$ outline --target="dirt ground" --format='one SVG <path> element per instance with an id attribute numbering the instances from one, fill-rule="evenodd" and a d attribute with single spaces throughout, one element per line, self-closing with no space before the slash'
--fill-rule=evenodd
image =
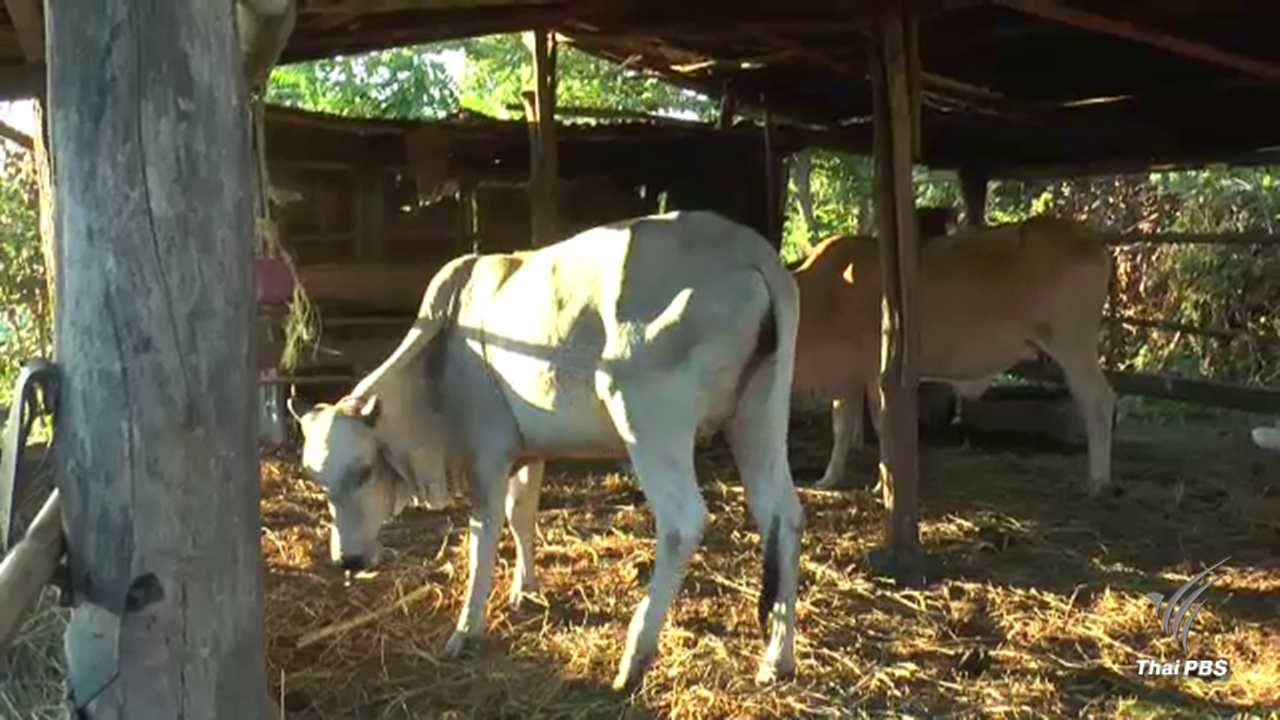
<path id="1" fill-rule="evenodd" d="M 635 482 L 614 466 L 549 465 L 538 523 L 537 567 L 542 589 L 515 612 L 505 606 L 515 548 L 505 530 L 489 615 L 490 633 L 472 657 L 446 662 L 441 651 L 462 603 L 466 569 L 466 511 L 429 512 L 412 508 L 382 531 L 390 556 L 378 573 L 344 587 L 341 574 L 327 563 L 324 496 L 284 459 L 263 464 L 264 549 L 268 573 L 267 618 L 271 680 L 290 718 L 579 717 L 1005 717 L 1280 717 L 1280 460 L 1249 445 L 1246 418 L 1225 416 L 1171 426 L 1123 420 L 1118 428 L 1113 489 L 1092 502 L 1081 492 L 1084 456 L 932 447 L 923 454 L 922 537 L 927 555 L 927 584 L 906 590 L 868 574 L 866 555 L 882 538 L 883 511 L 864 486 L 840 492 L 801 490 L 806 516 L 795 681 L 760 689 L 752 680 L 764 644 L 754 616 L 760 577 L 760 537 L 750 521 L 729 455 L 717 444 L 699 452 L 700 478 L 712 519 L 663 634 L 661 653 L 642 688 L 628 697 L 609 689 L 631 614 L 647 583 L 654 546 L 652 519 Z M 1137 658 L 1171 661 L 1184 656 L 1160 630 L 1148 592 L 1170 594 L 1193 574 L 1229 556 L 1188 637 L 1193 657 L 1228 658 L 1233 672 L 1225 679 L 1137 676 Z M 800 417 L 792 428 L 792 463 L 798 482 L 809 483 L 823 471 L 830 437 L 824 416 Z M 873 449 L 852 465 L 856 483 L 871 478 Z M 370 613 L 378 618 L 353 628 L 332 627 Z"/>

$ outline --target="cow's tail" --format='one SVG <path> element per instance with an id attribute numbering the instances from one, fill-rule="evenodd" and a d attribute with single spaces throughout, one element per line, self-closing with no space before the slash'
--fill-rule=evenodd
<path id="1" fill-rule="evenodd" d="M 784 487 L 770 486 L 764 490 L 773 494 L 772 513 L 768 518 L 760 518 L 763 548 L 763 576 L 757 618 L 768 635 L 770 613 L 777 603 L 782 587 L 782 564 L 790 560 L 785 556 L 797 553 L 803 517 L 789 471 L 786 467 L 786 444 L 795 361 L 796 340 L 799 326 L 800 298 L 797 280 L 774 255 L 771 262 L 763 262 L 757 267 L 767 288 L 770 300 L 768 312 L 762 320 L 761 329 L 754 356 L 744 375 L 744 390 L 764 405 L 752 409 L 764 415 L 753 421 L 765 423 L 766 441 L 774 447 L 759 456 L 772 462 L 785 464 L 783 468 L 753 468 L 754 472 L 768 472 L 775 481 L 784 481 Z M 788 534 L 785 542 L 781 542 L 780 533 Z"/>

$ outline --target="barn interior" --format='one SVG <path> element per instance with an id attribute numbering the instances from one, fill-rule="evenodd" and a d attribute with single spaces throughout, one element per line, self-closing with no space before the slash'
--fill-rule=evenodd
<path id="1" fill-rule="evenodd" d="M 652 560 L 652 520 L 632 481 L 614 472 L 598 473 L 586 489 L 561 477 L 549 481 L 540 527 L 544 587 L 533 607 L 493 610 L 493 640 L 469 663 L 444 664 L 438 655 L 458 607 L 466 563 L 465 510 L 436 515 L 413 507 L 385 531 L 393 559 L 381 574 L 346 589 L 324 560 L 325 497 L 286 458 L 265 463 L 263 545 L 268 567 L 268 651 L 274 686 L 289 717 L 652 716 L 1111 715 L 1133 717 L 1262 713 L 1280 706 L 1280 660 L 1275 657 L 1280 464 L 1248 445 L 1245 419 L 1212 418 L 1195 425 L 1134 429 L 1116 443 L 1117 491 L 1089 502 L 1071 486 L 1079 458 L 940 449 L 923 452 L 921 541 L 930 553 L 932 585 L 906 591 L 860 571 L 885 515 L 869 494 L 804 491 L 809 523 L 800 616 L 801 680 L 766 693 L 748 682 L 759 644 L 753 618 L 759 537 L 746 515 L 731 463 L 715 452 L 699 457 L 713 519 L 647 687 L 622 699 L 603 689 Z M 726 121 L 713 125 L 651 122 L 558 127 L 561 233 L 640 210 L 712 205 L 776 238 L 781 161 L 797 148 L 822 147 L 869 153 L 875 143 L 867 34 L 878 2 L 742 0 L 730 12 L 717 4 L 591 0 L 298 0 L 298 21 L 281 63 L 492 33 L 548 28 L 569 44 L 721 99 Z M 989 179 L 1280 161 L 1280 47 L 1274 41 L 1280 6 L 1263 0 L 915 0 L 920 163 L 959 171 L 969 209 L 979 208 Z M 273 185 L 284 191 L 279 233 L 324 321 L 324 332 L 309 371 L 339 384 L 380 360 L 397 340 L 432 270 L 459 250 L 524 248 L 531 231 L 529 127 L 467 116 L 433 124 L 350 120 L 274 108 L 266 114 L 267 152 Z M 1192 634 L 1195 651 L 1229 657 L 1238 672 L 1224 681 L 1137 678 L 1132 669 L 1138 657 L 1180 657 L 1154 625 L 1147 591 L 1170 592 L 1199 568 L 1229 555 L 1228 598 L 1205 607 Z M 43 49 L 31 50 L 34 0 L 7 0 L 0 12 L 0 99 L 43 94 Z M 793 429 L 796 475 L 815 478 L 826 458 L 825 428 L 808 421 Z M 513 547 L 505 536 L 495 597 L 506 593 Z M 264 369 L 279 357 L 278 346 L 264 345 Z M 864 456 L 859 472 L 870 478 L 876 463 Z"/>
<path id="2" fill-rule="evenodd" d="M 376 367 L 397 343 L 414 316 L 427 280 L 447 261 L 466 251 L 496 252 L 528 249 L 531 235 L 529 131 L 524 121 L 504 121 L 468 114 L 444 121 L 418 122 L 342 118 L 269 105 L 265 115 L 267 162 L 273 188 L 282 202 L 276 217 L 280 243 L 291 255 L 301 283 L 320 317 L 322 341 L 303 356 L 292 376 L 304 381 L 318 376 L 355 378 Z M 759 132 L 745 125 L 723 131 L 693 123 L 655 119 L 559 126 L 559 232 L 563 236 L 627 217 L 683 208 L 710 208 L 773 237 L 764 162 L 766 148 Z M 281 355 L 285 309 L 282 302 L 263 305 L 264 330 L 260 364 L 263 370 L 274 369 Z M 796 148 L 811 132 L 783 129 L 776 140 Z M 263 292 L 287 301 L 289 294 L 266 288 Z M 782 196 L 775 189 L 773 204 L 781 212 Z M 314 392 L 333 392 L 336 384 L 326 383 Z"/>

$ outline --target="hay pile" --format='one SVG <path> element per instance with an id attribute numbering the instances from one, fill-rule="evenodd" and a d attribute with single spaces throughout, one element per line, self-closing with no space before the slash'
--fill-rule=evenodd
<path id="1" fill-rule="evenodd" d="M 537 567 L 543 590 L 514 612 L 504 605 L 515 551 L 505 532 L 489 613 L 490 633 L 472 658 L 447 664 L 440 653 L 462 603 L 466 569 L 465 512 L 433 513 L 413 509 L 383 530 L 390 557 L 380 572 L 347 588 L 326 559 L 325 499 L 287 460 L 266 461 L 262 470 L 269 670 L 289 718 L 610 717 L 776 717 L 965 716 L 1280 717 L 1280 458 L 1250 447 L 1244 422 L 1219 421 L 1171 429 L 1125 424 L 1115 452 L 1118 491 L 1089 502 L 1075 486 L 1084 458 L 932 449 L 926 452 L 922 536 L 928 553 L 930 585 L 905 591 L 866 574 L 865 554 L 880 538 L 883 512 L 864 490 L 802 493 L 807 515 L 797 647 L 798 678 L 772 689 L 751 682 L 764 643 L 753 615 L 760 573 L 760 546 L 723 446 L 701 451 L 698 464 L 712 520 L 663 635 L 660 657 L 639 692 L 625 697 L 609 690 L 631 613 L 648 582 L 654 549 L 652 519 L 634 482 L 610 467 L 549 466 L 539 521 Z M 28 622 L 9 671 L 0 675 L 0 719 L 63 718 L 60 647 L 66 612 L 47 602 Z M 1193 655 L 1228 658 L 1234 673 L 1225 680 L 1138 677 L 1135 659 L 1177 660 L 1183 656 L 1158 630 L 1147 592 L 1169 593 L 1190 576 L 1229 555 L 1225 577 L 1212 588 L 1189 636 Z M 794 426 L 793 466 L 802 480 L 821 474 L 828 446 L 824 416 Z M 862 457 L 853 472 L 868 477 L 875 458 Z M 345 628 L 341 623 L 380 612 L 376 620 Z"/>
<path id="2" fill-rule="evenodd" d="M 758 688 L 751 681 L 764 644 L 753 614 L 760 573 L 760 544 L 724 448 L 715 446 L 698 457 L 712 520 L 664 632 L 660 656 L 641 689 L 629 698 L 609 691 L 631 613 L 646 589 L 653 553 L 653 521 L 633 480 L 604 468 L 591 473 L 570 465 L 549 467 L 539 519 L 536 567 L 543 589 L 516 611 L 505 607 L 515 549 L 505 531 L 489 612 L 490 633 L 472 659 L 445 663 L 440 654 L 462 604 L 466 571 L 465 512 L 433 513 L 413 509 L 383 530 L 390 557 L 377 574 L 347 587 L 326 560 L 325 497 L 286 461 L 267 462 L 263 470 L 264 549 L 269 573 L 267 616 L 271 675 L 290 718 L 523 717 L 757 717 L 915 715 L 1151 716 L 1257 713 L 1280 708 L 1280 460 L 1252 449 L 1238 423 L 1211 427 L 1125 428 L 1115 452 L 1119 491 L 1091 503 L 1076 488 L 1084 458 L 928 450 L 922 527 L 931 583 L 920 590 L 902 590 L 866 575 L 865 553 L 881 538 L 882 510 L 863 489 L 839 493 L 802 491 L 807 515 L 797 646 L 798 678 L 775 688 Z M 1194 656 L 1228 657 L 1234 673 L 1226 680 L 1138 677 L 1137 657 L 1171 661 L 1183 656 L 1158 630 L 1148 591 L 1165 593 L 1229 554 L 1225 578 L 1215 585 L 1189 636 Z M 799 479 L 816 478 L 826 460 L 827 434 L 822 417 L 794 427 L 793 466 Z M 374 612 L 384 613 L 374 621 L 332 632 L 333 625 Z M 872 459 L 863 458 L 854 470 L 867 477 Z"/>
<path id="3" fill-rule="evenodd" d="M 68 715 L 63 702 L 65 672 L 63 660 L 62 638 L 71 610 L 57 606 L 56 591 L 47 587 L 40 603 L 23 623 L 7 661 L 7 667 L 0 668 L 0 718 L 16 720 L 62 720 Z"/>

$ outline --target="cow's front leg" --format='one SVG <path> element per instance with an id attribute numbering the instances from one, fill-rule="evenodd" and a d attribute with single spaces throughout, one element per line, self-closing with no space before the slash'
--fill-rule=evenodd
<path id="1" fill-rule="evenodd" d="M 544 469 L 544 463 L 540 461 L 527 464 L 509 479 L 506 501 L 506 516 L 515 540 L 517 560 L 509 596 L 509 605 L 514 609 L 519 607 L 525 594 L 536 591 L 538 586 L 534 569 L 534 551 L 536 532 L 536 515 Z"/>
<path id="2" fill-rule="evenodd" d="M 476 472 L 469 532 L 469 575 L 464 607 L 453 633 L 446 644 L 445 656 L 450 659 L 458 657 L 466 648 L 470 640 L 484 634 L 486 604 L 491 588 L 498 540 L 503 522 L 503 501 L 507 487 L 505 469 L 498 472 Z"/>

